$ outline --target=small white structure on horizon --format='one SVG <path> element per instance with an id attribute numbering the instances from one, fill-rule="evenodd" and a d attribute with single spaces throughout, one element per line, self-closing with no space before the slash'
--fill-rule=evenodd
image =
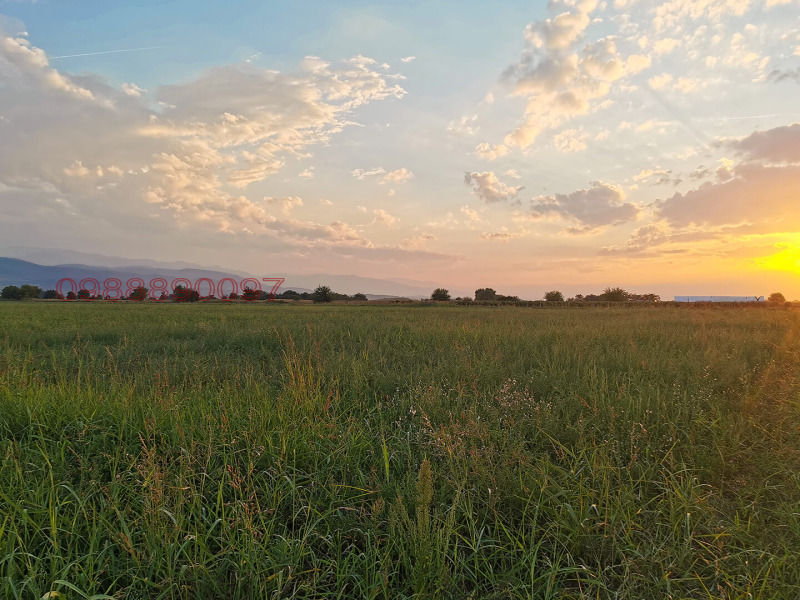
<path id="1" fill-rule="evenodd" d="M 762 296 L 674 296 L 674 302 L 764 302 L 764 297 Z"/>

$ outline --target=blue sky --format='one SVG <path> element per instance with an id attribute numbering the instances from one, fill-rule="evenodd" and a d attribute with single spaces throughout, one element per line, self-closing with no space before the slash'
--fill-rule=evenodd
<path id="1" fill-rule="evenodd" d="M 591 294 L 609 285 L 662 294 L 768 294 L 775 290 L 800 299 L 800 108 L 800 3 L 796 0 L 606 0 L 459 2 L 93 2 L 0 0 L 0 211 L 0 246 L 38 245 L 155 259 L 201 262 L 254 272 L 333 273 L 432 280 L 463 294 L 484 286 L 533 298 L 552 288 Z"/>

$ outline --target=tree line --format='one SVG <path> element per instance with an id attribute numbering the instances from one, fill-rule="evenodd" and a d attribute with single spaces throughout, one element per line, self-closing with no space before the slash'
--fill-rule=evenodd
<path id="1" fill-rule="evenodd" d="M 345 301 L 366 302 L 370 299 L 364 294 L 358 293 L 351 295 L 335 292 L 328 286 L 320 285 L 312 292 L 299 292 L 290 289 L 270 297 L 270 292 L 245 288 L 240 295 L 235 292 L 217 299 L 214 295 L 200 297 L 197 291 L 178 284 L 173 293 L 166 295 L 163 291 L 158 301 L 193 302 L 219 299 L 228 300 L 309 300 L 315 303 L 327 303 L 335 301 Z M 608 287 L 600 294 L 578 294 L 567 299 L 560 290 L 550 290 L 543 295 L 543 301 L 556 303 L 563 302 L 571 303 L 582 302 L 649 302 L 653 303 L 661 301 L 660 295 L 654 293 L 638 294 L 630 292 L 620 287 Z M 38 286 L 26 284 L 19 286 L 13 285 L 5 286 L 0 293 L 2 300 L 47 299 L 74 300 L 105 300 L 114 299 L 82 289 L 76 293 L 71 290 L 65 297 L 53 289 L 43 290 Z M 474 297 L 452 297 L 446 288 L 436 288 L 431 295 L 431 300 L 442 302 L 452 301 L 461 303 L 478 302 L 491 302 L 510 303 L 523 301 L 517 296 L 500 294 L 491 288 L 480 288 L 475 290 Z M 124 299 L 134 301 L 141 301 L 148 298 L 149 289 L 141 285 L 130 292 Z M 783 293 L 774 292 L 766 299 L 772 303 L 786 303 Z"/>
<path id="2" fill-rule="evenodd" d="M 312 292 L 299 292 L 290 289 L 272 296 L 268 291 L 245 288 L 241 294 L 234 292 L 219 298 L 212 294 L 208 296 L 200 296 L 198 292 L 179 284 L 169 296 L 162 292 L 159 298 L 151 298 L 158 301 L 193 302 L 218 299 L 227 300 L 310 300 L 316 303 L 323 303 L 335 301 L 350 301 L 365 302 L 369 300 L 363 292 L 350 295 L 335 292 L 327 286 L 319 286 Z M 74 300 L 90 301 L 99 300 L 115 300 L 122 299 L 134 301 L 140 301 L 148 299 L 150 291 L 146 286 L 135 287 L 128 295 L 121 298 L 114 298 L 97 294 L 92 294 L 88 289 L 81 289 L 77 292 L 71 291 L 64 296 L 54 289 L 43 290 L 38 286 L 26 284 L 21 286 L 12 285 L 6 286 L 0 292 L 0 298 L 8 300 L 43 299 Z"/>
<path id="3" fill-rule="evenodd" d="M 611 302 L 624 302 L 628 301 L 645 302 L 660 302 L 660 296 L 652 293 L 644 294 L 635 294 L 627 291 L 620 287 L 608 287 L 600 294 L 577 294 L 573 297 L 566 299 L 561 291 L 553 290 L 546 292 L 543 297 L 544 302 L 596 302 L 600 301 Z M 453 300 L 459 302 L 517 302 L 521 301 L 519 297 L 499 294 L 492 288 L 480 288 L 475 291 L 474 297 L 458 297 Z M 431 300 L 438 301 L 451 301 L 449 290 L 442 288 L 437 288 L 431 295 Z"/>
<path id="4" fill-rule="evenodd" d="M 552 290 L 545 293 L 542 299 L 547 302 L 557 303 L 564 302 L 570 303 L 587 302 L 628 302 L 655 303 L 661 301 L 660 295 L 653 293 L 638 294 L 630 292 L 620 287 L 606 287 L 601 294 L 577 294 L 572 297 L 566 298 L 560 290 Z M 431 300 L 443 302 L 452 301 L 461 303 L 476 302 L 521 302 L 520 298 L 516 296 L 509 296 L 498 294 L 493 288 L 480 288 L 475 291 L 474 297 L 457 297 L 453 299 L 446 288 L 437 288 L 431 295 Z M 782 293 L 774 292 L 766 299 L 772 303 L 785 303 L 786 299 Z"/>

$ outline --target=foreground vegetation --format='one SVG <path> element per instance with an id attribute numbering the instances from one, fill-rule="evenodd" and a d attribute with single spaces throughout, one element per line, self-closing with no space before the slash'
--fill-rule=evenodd
<path id="1" fill-rule="evenodd" d="M 800 310 L 646 308 L 537 310 L 508 307 L 295 306 L 270 304 L 93 304 L 65 303 L 2 303 L 0 309 L 0 593 L 5 598 L 647 598 L 790 598 L 800 596 L 800 417 Z"/>

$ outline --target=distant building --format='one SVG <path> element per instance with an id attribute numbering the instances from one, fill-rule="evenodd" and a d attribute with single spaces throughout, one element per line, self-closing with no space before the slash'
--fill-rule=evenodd
<path id="1" fill-rule="evenodd" d="M 764 296 L 674 296 L 674 302 L 753 302 L 764 302 Z"/>

